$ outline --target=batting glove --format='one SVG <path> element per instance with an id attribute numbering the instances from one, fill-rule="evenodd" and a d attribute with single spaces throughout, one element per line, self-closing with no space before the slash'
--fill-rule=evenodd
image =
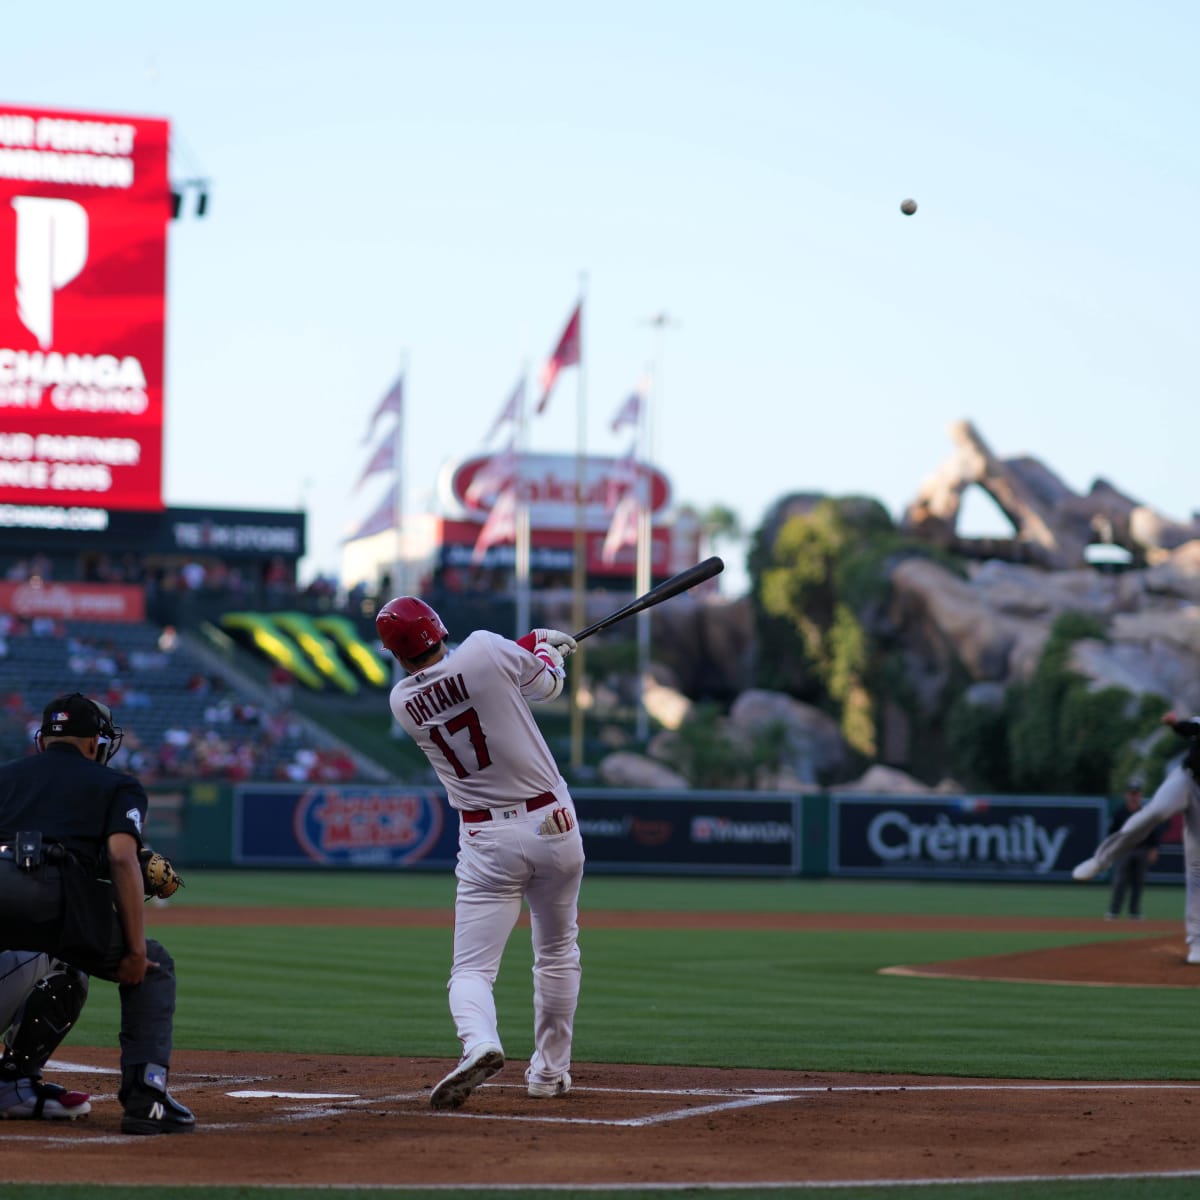
<path id="1" fill-rule="evenodd" d="M 564 674 L 564 657 L 562 652 L 550 642 L 539 641 L 535 643 L 533 654 L 543 660 L 554 671 L 560 675 Z"/>
<path id="2" fill-rule="evenodd" d="M 577 642 L 571 635 L 554 629 L 542 628 L 536 628 L 532 632 L 537 643 L 546 643 L 558 649 L 564 657 L 577 650 Z"/>

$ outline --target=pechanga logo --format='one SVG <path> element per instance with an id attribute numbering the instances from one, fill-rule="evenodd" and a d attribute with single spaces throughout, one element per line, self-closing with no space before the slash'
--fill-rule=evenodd
<path id="1" fill-rule="evenodd" d="M 293 820 L 294 833 L 299 844 L 309 856 L 319 862 L 364 865 L 399 865 L 422 858 L 436 843 L 442 828 L 441 806 L 434 797 L 376 790 L 369 788 L 319 788 L 304 793 L 297 802 Z"/>
<path id="2" fill-rule="evenodd" d="M 874 817 L 867 828 L 867 841 L 872 852 L 881 860 L 888 863 L 929 861 L 938 864 L 977 863 L 1032 867 L 1038 875 L 1053 869 L 1070 831 L 1066 825 L 1050 830 L 1045 828 L 1031 815 L 1012 816 L 1007 823 L 954 823 L 944 812 L 928 823 L 915 821 L 910 814 L 896 810 L 886 810 Z"/>
<path id="3" fill-rule="evenodd" d="M 88 214 L 77 202 L 57 198 L 17 196 L 11 202 L 17 216 L 16 277 L 16 293 L 19 319 L 45 349 L 53 344 L 54 293 L 64 287 L 80 274 L 88 258 Z"/>

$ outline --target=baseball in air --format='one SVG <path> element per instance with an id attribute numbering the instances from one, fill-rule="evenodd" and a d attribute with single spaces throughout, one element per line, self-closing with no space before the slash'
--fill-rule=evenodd
<path id="1" fill-rule="evenodd" d="M 901 212 L 907 216 L 913 215 L 917 210 L 917 202 L 910 198 L 902 201 L 900 208 Z"/>

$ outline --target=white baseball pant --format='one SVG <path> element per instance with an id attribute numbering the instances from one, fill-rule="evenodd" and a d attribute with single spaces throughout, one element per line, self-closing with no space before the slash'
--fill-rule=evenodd
<path id="1" fill-rule="evenodd" d="M 460 825 L 452 971 L 449 982 L 449 1005 L 465 1055 L 486 1043 L 501 1046 L 493 989 L 506 943 L 519 917 L 523 899 L 529 903 L 534 961 L 534 1050 L 527 1075 L 528 1081 L 554 1082 L 568 1071 L 581 973 L 578 934 L 578 899 L 584 866 L 583 846 L 572 807 L 567 803 L 529 813 L 522 808 L 492 810 L 493 820 Z M 562 810 L 570 816 L 568 831 L 554 829 L 551 814 Z"/>

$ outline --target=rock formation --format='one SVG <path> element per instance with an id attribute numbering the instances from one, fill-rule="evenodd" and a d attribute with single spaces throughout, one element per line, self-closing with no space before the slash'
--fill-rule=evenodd
<path id="1" fill-rule="evenodd" d="M 917 709 L 898 715 L 894 725 L 944 714 L 965 670 L 969 704 L 1000 705 L 1010 684 L 1031 677 L 1055 618 L 1068 611 L 1089 614 L 1104 628 L 1106 638 L 1075 643 L 1071 666 L 1095 687 L 1118 686 L 1136 695 L 1153 695 L 1180 711 L 1200 713 L 1200 520 L 1172 521 L 1098 478 L 1085 496 L 1074 492 L 1037 458 L 997 458 L 968 420 L 950 428 L 955 451 L 921 486 L 901 518 L 903 531 L 952 552 L 968 563 L 966 580 L 928 558 L 912 556 L 889 562 L 889 604 L 876 618 L 890 643 L 900 648 Z M 753 648 L 752 605 L 744 599 L 657 609 L 653 636 L 677 674 L 680 694 L 735 692 L 728 724 L 751 738 L 768 721 L 786 727 L 788 753 L 775 786 L 802 789 L 819 773 L 826 778 L 852 759 L 833 720 L 790 696 L 750 689 Z M 974 485 L 987 492 L 1014 527 L 1011 539 L 961 537 L 957 527 L 964 495 Z M 768 546 L 789 517 L 811 513 L 824 496 L 801 493 L 788 496 L 767 515 L 761 537 Z M 851 787 L 895 791 L 910 786 L 878 763 Z M 1089 563 L 1088 547 L 1098 545 L 1121 547 L 1131 559 L 1121 570 Z M 686 704 L 663 689 L 655 695 L 657 708 L 686 720 Z"/>
<path id="2" fill-rule="evenodd" d="M 955 448 L 951 456 L 922 483 L 901 522 L 908 531 L 967 557 L 1004 559 L 1055 569 L 1069 569 L 1086 565 L 1085 549 L 1092 544 L 1112 544 L 1129 551 L 1137 561 L 1156 561 L 1161 554 L 1200 537 L 1200 520 L 1184 524 L 1163 517 L 1099 478 L 1086 496 L 1074 492 L 1050 469 L 1034 457 L 998 458 L 968 420 L 954 423 L 949 431 Z M 963 538 L 958 535 L 957 522 L 965 492 L 976 485 L 989 495 L 1013 526 L 1012 538 Z"/>

